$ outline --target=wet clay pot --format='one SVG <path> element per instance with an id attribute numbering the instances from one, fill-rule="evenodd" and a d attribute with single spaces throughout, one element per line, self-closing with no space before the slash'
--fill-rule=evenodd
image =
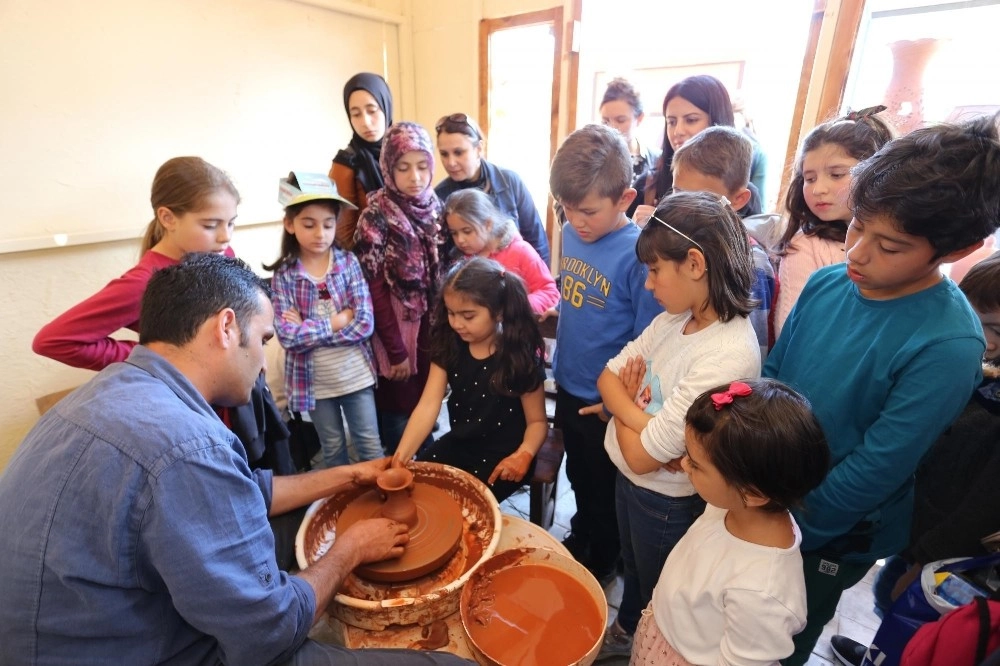
<path id="1" fill-rule="evenodd" d="M 413 473 L 405 468 L 391 468 L 380 473 L 376 481 L 377 489 L 372 489 L 352 501 L 341 513 L 336 524 L 337 532 L 343 532 L 359 521 L 371 518 L 382 517 L 406 524 L 409 528 L 409 539 L 401 556 L 364 564 L 354 570 L 355 575 L 372 581 L 397 583 L 416 579 L 436 571 L 448 561 L 459 546 L 463 530 L 463 523 L 458 502 L 446 490 L 422 481 L 415 483 Z"/>
<path id="2" fill-rule="evenodd" d="M 352 574 L 348 576 L 327 610 L 329 614 L 345 623 L 362 629 L 382 630 L 391 625 L 426 625 L 457 612 L 462 588 L 474 569 L 496 552 L 501 530 L 501 515 L 495 498 L 485 484 L 466 472 L 450 466 L 427 462 L 410 463 L 407 469 L 413 472 L 415 482 L 428 484 L 449 494 L 458 504 L 462 525 L 462 535 L 457 549 L 441 568 L 415 580 L 390 583 L 367 580 Z M 325 554 L 335 541 L 338 518 L 347 506 L 372 488 L 358 488 L 350 489 L 316 502 L 308 509 L 296 539 L 296 554 L 299 567 L 305 569 Z"/>
<path id="3" fill-rule="evenodd" d="M 413 474 L 406 468 L 390 468 L 379 474 L 375 484 L 386 495 L 381 511 L 383 517 L 406 524 L 412 528 L 417 522 L 417 508 L 412 496 L 413 484 Z"/>

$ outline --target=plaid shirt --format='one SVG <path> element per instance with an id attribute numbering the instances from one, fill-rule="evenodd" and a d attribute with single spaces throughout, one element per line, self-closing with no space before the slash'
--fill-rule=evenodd
<path id="1" fill-rule="evenodd" d="M 322 285 L 316 284 L 306 274 L 299 261 L 281 267 L 273 274 L 272 283 L 276 335 L 286 351 L 285 379 L 289 411 L 306 411 L 316 407 L 313 392 L 313 349 L 324 346 L 361 345 L 373 375 L 375 375 L 374 359 L 369 342 L 374 330 L 374 318 L 371 296 L 357 259 L 353 254 L 333 247 L 333 265 Z M 320 315 L 321 292 L 326 289 L 336 312 L 348 307 L 354 310 L 354 320 L 339 331 L 333 331 L 329 318 Z M 281 313 L 293 308 L 297 309 L 303 319 L 300 326 L 282 320 Z"/>

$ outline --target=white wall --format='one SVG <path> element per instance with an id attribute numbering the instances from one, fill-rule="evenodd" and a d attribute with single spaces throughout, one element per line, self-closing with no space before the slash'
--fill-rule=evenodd
<path id="1" fill-rule="evenodd" d="M 389 79 L 401 77 L 395 34 L 386 50 L 373 41 L 362 50 L 350 48 L 367 19 L 334 11 L 357 6 L 361 14 L 400 14 L 404 4 L 397 0 L 352 3 L 345 0 L 315 0 L 320 7 L 288 0 L 213 0 L 210 7 L 195 0 L 96 0 L 92 2 L 10 0 L 0 4 L 0 26 L 5 57 L 0 60 L 0 81 L 6 94 L 0 109 L 0 184 L 0 252 L 26 238 L 41 250 L 0 253 L 0 278 L 5 316 L 0 321 L 0 366 L 6 379 L 0 409 L 0 470 L 37 419 L 35 397 L 83 383 L 93 375 L 32 354 L 30 346 L 34 334 L 44 324 L 133 265 L 139 258 L 139 238 L 151 216 L 148 190 L 157 165 L 175 154 L 200 154 L 231 173 L 245 201 L 233 243 L 238 254 L 256 269 L 277 254 L 280 232 L 276 197 L 277 179 L 291 168 L 326 171 L 333 155 L 351 134 L 340 96 L 344 79 L 362 69 L 387 73 Z M 110 230 L 113 241 L 72 246 L 73 236 Z M 321 63 L 295 62 L 295 54 L 316 54 L 332 49 Z M 71 246 L 55 247 L 51 235 L 69 231 Z M 265 41 L 268 48 L 284 51 L 267 63 L 259 57 Z M 148 82 L 134 63 L 145 63 L 150 69 Z M 143 125 L 139 117 L 156 112 L 156 121 Z M 409 32 L 409 26 L 389 24 L 387 30 Z M 274 132 L 261 131 L 268 122 L 276 125 Z M 412 99 L 401 99 L 402 107 L 413 107 Z M 253 72 L 261 72 L 256 90 Z"/>
<path id="2" fill-rule="evenodd" d="M 0 255 L 0 285 L 5 315 L 0 321 L 0 365 L 6 379 L 4 400 L 0 401 L 0 470 L 37 419 L 34 398 L 84 382 L 94 373 L 73 369 L 31 353 L 30 344 L 36 330 L 69 307 L 91 294 L 138 261 L 138 237 L 152 213 L 147 213 L 149 181 L 164 156 L 155 155 L 136 185 L 123 188 L 110 181 L 106 189 L 136 212 L 126 220 L 101 220 L 99 206 L 86 206 L 79 214 L 91 216 L 94 227 L 135 226 L 135 239 Z M 478 111 L 478 20 L 547 8 L 554 3 L 524 0 L 470 2 L 466 0 L 309 0 L 327 8 L 355 6 L 406 17 L 401 27 L 398 80 L 390 80 L 399 119 L 413 119 L 430 128 L 442 114 L 459 109 Z M 54 26 L 68 34 L 104 34 L 135 25 L 108 8 L 119 0 L 101 0 L 86 4 L 87 12 L 72 12 L 72 25 L 59 23 L 61 14 L 45 3 L 48 23 L 21 27 L 25 34 L 44 34 Z M 82 82 L 64 101 L 64 115 L 48 119 L 54 131 L 17 148 L 58 156 L 62 148 L 58 135 L 71 125 L 74 104 L 94 105 L 95 100 L 77 98 L 95 89 L 86 77 L 102 78 L 102 71 L 82 68 L 72 74 Z M 279 235 L 278 224 L 237 228 L 233 243 L 240 256 L 256 268 L 275 257 Z M 329 127 L 323 127 L 323 140 L 314 142 L 326 158 L 350 137 L 340 98 L 342 81 L 331 81 L 328 104 Z M 108 123 L 114 124 L 114 109 L 136 103 L 133 89 L 102 79 L 99 86 L 102 104 L 109 110 Z M 31 52 L 0 60 L 0 82 L 43 71 L 32 64 Z M 34 211 L 5 187 L 0 198 L 0 225 L 11 219 L 16 204 L 19 225 Z M 0 4 L 0 26 L 22 18 L 35 8 L 19 0 Z M 159 131 L 155 128 L 127 128 L 107 150 L 132 150 L 139 136 Z M 46 59 L 53 62 L 76 57 L 74 45 L 51 39 Z M 5 141 L 18 141 L 16 126 L 6 104 L 0 106 L 0 121 Z M 128 57 L 128 48 L 169 49 L 172 44 L 148 43 L 138 34 L 131 45 L 119 44 L 122 57 Z M 278 99 L 287 107 L 290 124 L 298 114 L 293 100 Z M 241 12 L 254 5 L 247 0 L 238 0 Z M 276 179 L 289 166 L 274 165 Z M 130 183 L 134 174 L 118 174 L 118 179 Z M 199 21 L 200 12 L 192 10 L 190 21 Z M 53 170 L 73 166 L 52 162 Z M 291 0 L 254 0 L 274 4 Z M 184 95 L 184 91 L 170 90 L 163 94 Z M 68 5 L 79 6 L 74 0 L 58 0 Z M 381 62 L 367 69 L 381 71 Z M 345 35 L 332 34 L 332 42 Z"/>

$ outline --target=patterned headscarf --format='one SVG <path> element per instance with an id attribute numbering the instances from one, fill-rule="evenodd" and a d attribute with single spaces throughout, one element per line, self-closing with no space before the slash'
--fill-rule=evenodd
<path id="1" fill-rule="evenodd" d="M 441 204 L 432 186 L 434 163 L 431 139 L 424 128 L 413 122 L 401 122 L 393 125 L 384 136 L 380 164 L 386 186 L 368 196 L 368 207 L 362 218 L 385 217 L 385 227 L 380 229 L 378 224 L 359 223 L 356 250 L 363 269 L 370 275 L 383 275 L 392 293 L 405 307 L 404 319 L 411 321 L 420 319 L 427 310 L 439 276 L 438 244 Z M 402 156 L 415 150 L 426 155 L 430 170 L 428 184 L 424 191 L 414 196 L 405 195 L 396 185 L 393 175 L 393 168 Z"/>

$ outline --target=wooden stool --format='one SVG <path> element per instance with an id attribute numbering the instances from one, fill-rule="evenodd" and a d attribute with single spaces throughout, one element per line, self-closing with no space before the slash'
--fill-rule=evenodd
<path id="1" fill-rule="evenodd" d="M 546 389 L 546 410 L 550 426 L 547 436 L 536 456 L 534 473 L 529 482 L 529 520 L 547 530 L 552 526 L 558 492 L 558 477 L 564 454 L 564 448 L 561 430 L 552 424 L 555 405 L 555 392 L 553 385 Z M 557 318 L 550 318 L 540 324 L 540 330 L 547 345 L 546 371 L 547 377 L 551 378 L 551 354 L 554 350 Z"/>
<path id="2" fill-rule="evenodd" d="M 529 515 L 529 520 L 547 530 L 552 526 L 554 517 L 558 488 L 559 469 L 562 462 L 564 451 L 561 429 L 550 427 L 547 437 L 536 457 L 534 473 L 530 480 Z"/>

